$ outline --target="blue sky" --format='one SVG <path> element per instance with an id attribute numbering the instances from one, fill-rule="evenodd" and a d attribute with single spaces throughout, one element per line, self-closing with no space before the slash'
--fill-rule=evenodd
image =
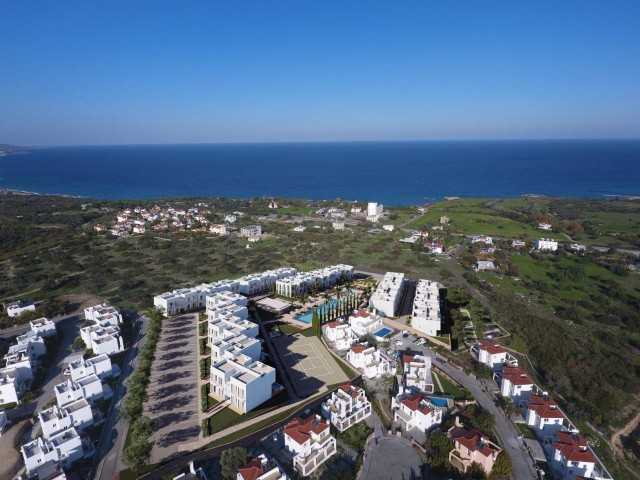
<path id="1" fill-rule="evenodd" d="M 55 1 L 3 2 L 0 35 L 0 142 L 24 145 L 345 140 L 640 137 L 640 1 L 457 1 L 419 2 L 183 1 Z"/>

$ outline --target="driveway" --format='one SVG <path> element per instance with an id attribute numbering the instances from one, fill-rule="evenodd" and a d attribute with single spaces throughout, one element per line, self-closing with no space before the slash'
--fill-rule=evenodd
<path id="1" fill-rule="evenodd" d="M 384 480 L 405 479 L 405 480 L 422 478 L 421 471 L 421 465 L 424 463 L 421 457 L 412 446 L 410 441 L 402 437 L 388 435 L 376 439 L 368 443 L 365 449 L 365 456 L 362 468 L 358 476 L 358 480 Z"/>
<path id="2" fill-rule="evenodd" d="M 150 381 L 148 389 L 148 400 L 145 405 L 145 415 L 155 420 L 156 431 L 152 438 L 154 445 L 150 463 L 157 463 L 178 452 L 178 445 L 198 441 L 200 433 L 199 414 L 200 391 L 198 391 L 199 367 L 197 360 L 198 345 L 197 324 L 197 314 L 187 314 L 179 317 L 164 320 L 162 332 L 156 351 L 156 357 L 151 369 Z"/>

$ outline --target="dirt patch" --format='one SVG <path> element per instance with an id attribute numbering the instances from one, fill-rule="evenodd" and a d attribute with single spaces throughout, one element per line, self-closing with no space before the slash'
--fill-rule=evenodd
<path id="1" fill-rule="evenodd" d="M 71 294 L 60 297 L 64 301 L 68 301 L 74 310 L 80 310 L 103 303 L 103 299 L 92 294 Z"/>
<path id="2" fill-rule="evenodd" d="M 631 471 L 636 471 L 624 460 L 627 453 L 636 457 L 635 452 L 625 448 L 623 441 L 623 437 L 627 437 L 635 432 L 635 430 L 639 428 L 640 422 L 640 412 L 638 412 L 635 417 L 628 422 L 624 427 L 616 432 L 612 435 L 610 443 L 617 458 Z M 636 478 L 639 478 L 636 474 Z"/>
<path id="3" fill-rule="evenodd" d="M 31 424 L 29 420 L 24 420 L 10 426 L 3 434 L 0 438 L 0 452 L 2 452 L 2 459 L 0 462 L 0 478 L 13 478 L 23 466 L 21 453 L 14 448 L 15 443 L 21 445 L 29 441 L 31 430 Z"/>

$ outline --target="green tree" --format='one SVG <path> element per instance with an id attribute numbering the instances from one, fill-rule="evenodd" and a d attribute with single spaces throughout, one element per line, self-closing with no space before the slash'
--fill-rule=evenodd
<path id="1" fill-rule="evenodd" d="M 246 449 L 242 447 L 235 447 L 230 449 L 223 451 L 220 458 L 220 462 L 223 478 L 230 480 L 234 480 L 237 476 L 238 469 L 247 464 L 248 457 Z"/>
<path id="2" fill-rule="evenodd" d="M 510 475 L 513 471 L 511 459 L 505 451 L 501 451 L 498 455 L 494 463 L 492 470 L 492 475 Z"/>
<path id="3" fill-rule="evenodd" d="M 123 452 L 123 461 L 127 467 L 134 471 L 133 472 L 137 474 L 147 465 L 152 449 L 152 443 L 145 438 L 133 438 L 126 447 Z"/>
<path id="4" fill-rule="evenodd" d="M 464 478 L 470 480 L 486 480 L 487 476 L 482 466 L 478 462 L 473 462 L 468 468 Z"/>
<path id="5" fill-rule="evenodd" d="M 317 337 L 321 337 L 321 324 L 320 317 L 319 317 L 317 309 L 314 309 L 312 315 L 312 327 Z"/>

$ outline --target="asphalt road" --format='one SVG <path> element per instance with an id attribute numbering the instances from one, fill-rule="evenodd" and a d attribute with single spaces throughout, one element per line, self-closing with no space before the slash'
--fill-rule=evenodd
<path id="1" fill-rule="evenodd" d="M 126 393 L 126 380 L 133 372 L 137 365 L 137 355 L 146 338 L 148 326 L 148 319 L 141 315 L 136 323 L 136 327 L 133 334 L 134 342 L 129 350 L 124 366 L 121 373 L 120 381 L 114 393 L 111 405 L 105 421 L 102 435 L 98 443 L 91 470 L 88 479 L 113 480 L 118 472 L 124 468 L 120 459 L 128 426 L 126 422 L 117 420 L 117 414 L 124 400 Z"/>
<path id="2" fill-rule="evenodd" d="M 6 338 L 23 334 L 30 330 L 30 325 L 28 322 L 26 325 L 22 325 L 0 330 L 0 338 Z M 75 317 L 79 318 L 81 311 L 76 311 L 69 314 L 50 318 L 56 325 L 70 318 Z"/>

